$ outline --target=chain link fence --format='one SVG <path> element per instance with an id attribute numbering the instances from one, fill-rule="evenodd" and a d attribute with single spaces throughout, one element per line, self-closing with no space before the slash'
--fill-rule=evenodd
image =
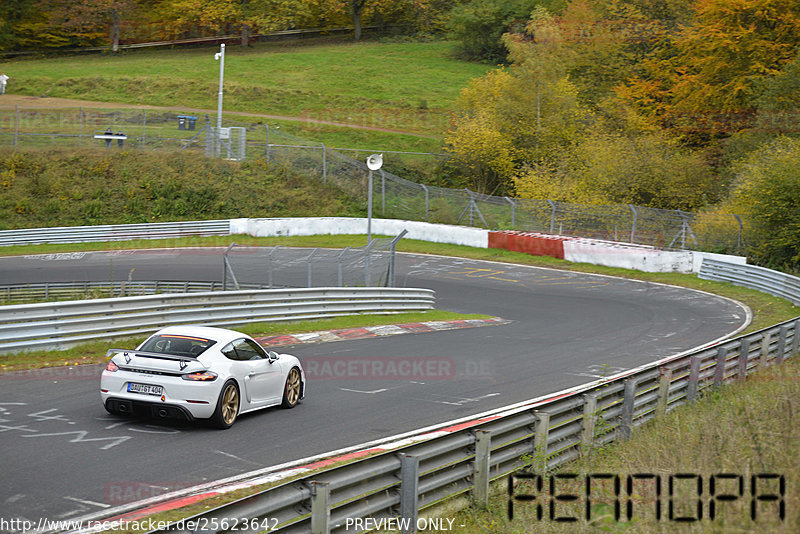
<path id="1" fill-rule="evenodd" d="M 191 151 L 238 161 L 256 158 L 316 177 L 324 183 L 330 182 L 357 198 L 367 199 L 368 170 L 363 160 L 372 151 L 335 148 L 301 138 L 268 124 L 226 120 L 226 128 L 216 129 L 213 116 L 185 115 L 170 111 L 127 109 L 90 110 L 53 110 L 18 108 L 14 110 L 0 110 L 0 145 L 24 146 L 105 147 L 112 151 L 120 147 L 146 150 Z M 473 226 L 496 230 L 518 230 L 615 241 L 666 248 L 701 250 L 717 252 L 742 252 L 744 226 L 737 215 L 711 212 L 693 213 L 628 205 L 583 205 L 554 201 L 491 196 L 464 189 L 452 189 L 412 182 L 383 169 L 374 174 L 373 214 L 379 217 Z M 426 156 L 441 157 L 441 154 L 384 151 L 387 159 Z M 123 140 L 95 138 L 109 130 L 127 137 Z"/>
<path id="2" fill-rule="evenodd" d="M 279 246 L 259 247 L 231 244 L 223 256 L 223 289 L 236 290 L 243 286 L 245 282 L 268 288 L 303 287 L 394 287 L 395 252 L 396 244 L 404 236 L 404 232 L 397 237 L 373 239 L 367 246 L 354 248 L 348 247 L 342 250 L 317 248 L 313 249 L 289 248 Z"/>

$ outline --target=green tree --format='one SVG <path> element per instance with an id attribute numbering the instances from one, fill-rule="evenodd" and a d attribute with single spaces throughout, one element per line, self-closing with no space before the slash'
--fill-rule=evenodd
<path id="1" fill-rule="evenodd" d="M 735 211 L 745 215 L 750 231 L 748 238 L 750 257 L 758 263 L 769 267 L 800 271 L 800 181 L 800 140 L 782 137 L 765 145 L 735 166 L 737 181 L 730 203 Z"/>

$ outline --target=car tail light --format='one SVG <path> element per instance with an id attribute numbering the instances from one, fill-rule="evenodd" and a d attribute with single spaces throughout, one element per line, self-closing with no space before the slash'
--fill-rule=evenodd
<path id="1" fill-rule="evenodd" d="M 113 361 L 109 361 L 106 366 L 106 370 L 111 372 L 115 372 L 119 370 L 119 368 Z"/>
<path id="2" fill-rule="evenodd" d="M 216 379 L 218 375 L 216 373 L 209 371 L 201 371 L 182 375 L 182 379 L 192 381 L 206 381 L 204 382 L 212 381 Z"/>

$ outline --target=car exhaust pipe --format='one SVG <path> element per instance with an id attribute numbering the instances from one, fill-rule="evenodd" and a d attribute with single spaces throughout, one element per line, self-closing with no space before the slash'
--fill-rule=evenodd
<path id="1" fill-rule="evenodd" d="M 158 412 L 158 416 L 164 418 L 166 418 L 168 415 L 168 411 L 165 409 L 159 409 Z"/>
<path id="2" fill-rule="evenodd" d="M 127 404 L 121 403 L 119 403 L 118 406 L 118 410 L 120 413 L 124 413 L 128 412 L 128 408 Z"/>

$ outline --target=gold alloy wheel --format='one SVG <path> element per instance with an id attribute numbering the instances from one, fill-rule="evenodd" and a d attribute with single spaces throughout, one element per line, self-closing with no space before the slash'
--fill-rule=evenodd
<path id="1" fill-rule="evenodd" d="M 232 425 L 234 422 L 238 413 L 239 401 L 239 397 L 238 390 L 234 384 L 228 384 L 225 388 L 223 393 L 222 408 L 222 420 L 227 425 Z"/>
<path id="2" fill-rule="evenodd" d="M 290 406 L 294 406 L 299 400 L 301 389 L 301 385 L 300 374 L 297 368 L 293 368 L 289 373 L 286 384 L 285 397 L 285 405 Z"/>

